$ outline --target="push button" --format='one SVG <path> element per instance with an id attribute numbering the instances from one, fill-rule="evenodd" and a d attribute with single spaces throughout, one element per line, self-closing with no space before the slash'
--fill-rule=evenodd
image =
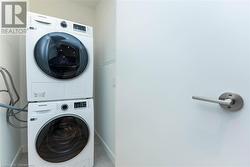
<path id="1" fill-rule="evenodd" d="M 68 109 L 68 105 L 66 104 L 65 104 L 61 106 L 61 108 L 64 112 L 65 111 Z"/>
<path id="2" fill-rule="evenodd" d="M 62 27 L 65 28 L 67 27 L 67 23 L 64 21 L 62 21 L 61 24 Z"/>

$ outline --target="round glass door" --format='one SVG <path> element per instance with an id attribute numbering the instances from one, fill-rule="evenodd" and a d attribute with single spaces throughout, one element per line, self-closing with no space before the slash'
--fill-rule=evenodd
<path id="1" fill-rule="evenodd" d="M 40 69 L 48 75 L 58 79 L 69 79 L 74 78 L 78 76 L 83 73 L 87 66 L 88 62 L 88 54 L 86 49 L 79 39 L 69 34 L 60 32 L 54 32 L 46 35 L 41 38 L 37 43 L 35 47 L 34 54 L 35 60 Z"/>
<path id="2" fill-rule="evenodd" d="M 36 142 L 36 148 L 39 155 L 42 159 L 48 162 L 54 163 L 58 163 L 67 161 L 73 158 L 79 154 L 83 150 L 87 144 L 89 139 L 89 129 L 86 123 L 81 119 L 77 117 L 71 116 L 66 116 L 58 118 L 53 120 L 48 123 L 43 127 L 38 135 Z"/>

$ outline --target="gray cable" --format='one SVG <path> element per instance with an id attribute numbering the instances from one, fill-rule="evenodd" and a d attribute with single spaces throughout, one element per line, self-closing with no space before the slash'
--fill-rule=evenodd
<path id="1" fill-rule="evenodd" d="M 5 108 L 7 108 L 6 116 L 6 120 L 8 124 L 15 128 L 27 128 L 27 126 L 21 126 L 15 125 L 15 124 L 11 122 L 10 117 L 12 117 L 18 121 L 21 122 L 27 122 L 26 120 L 22 120 L 15 116 L 21 112 L 27 112 L 27 110 L 25 109 L 27 106 L 27 105 L 23 108 L 22 109 L 20 108 L 15 107 L 15 106 L 20 99 L 19 95 L 16 88 L 12 77 L 8 70 L 0 66 L 0 73 L 2 76 L 4 80 L 7 90 L 4 90 L 0 91 L 1 92 L 6 92 L 8 93 L 10 98 L 10 102 L 9 105 L 3 104 L 0 103 L 0 107 Z M 19 111 L 17 113 L 13 112 L 15 111 Z M 13 90 L 14 92 L 10 91 Z M 10 82 L 10 83 L 8 82 L 9 80 Z"/>
<path id="2" fill-rule="evenodd" d="M 19 111 L 14 113 L 13 111 L 13 115 L 15 119 L 21 122 L 22 122 L 26 123 L 27 121 L 28 120 L 24 120 L 22 119 L 17 117 L 18 114 L 24 111 Z M 28 102 L 27 104 L 21 109 L 26 109 L 28 106 Z"/>
<path id="3" fill-rule="evenodd" d="M 17 108 L 13 106 L 0 103 L 0 107 L 12 110 L 20 111 L 27 112 L 27 110 L 25 109 Z"/>
<path id="4" fill-rule="evenodd" d="M 16 104 L 20 99 L 19 95 L 15 87 L 15 85 L 12 77 L 8 70 L 2 67 L 0 67 L 0 71 L 2 74 L 5 84 L 11 99 L 12 104 Z M 12 93 L 10 86 L 10 84 L 11 84 L 12 88 L 14 91 L 15 95 L 17 98 L 15 101 L 14 96 Z M 10 83 L 9 85 L 7 77 L 8 76 L 9 79 L 11 83 Z M 6 77 L 6 73 L 7 75 Z"/>
<path id="5" fill-rule="evenodd" d="M 14 111 L 9 109 L 8 108 L 6 115 L 6 119 L 8 124 L 14 128 L 22 129 L 27 128 L 27 125 L 24 126 L 16 125 L 13 123 L 12 123 L 10 119 L 11 115 L 10 116 L 11 111 Z M 11 101 L 9 104 L 11 105 Z"/>
<path id="6" fill-rule="evenodd" d="M 28 106 L 28 102 L 27 104 L 21 109 L 27 109 Z M 19 111 L 13 114 L 15 114 L 16 115 L 24 111 Z M 27 111 L 28 111 L 29 110 L 27 110 Z"/>
<path id="7" fill-rule="evenodd" d="M 22 120 L 22 119 L 17 117 L 15 113 L 13 116 L 13 117 L 20 122 L 26 123 L 27 121 L 26 120 Z"/>

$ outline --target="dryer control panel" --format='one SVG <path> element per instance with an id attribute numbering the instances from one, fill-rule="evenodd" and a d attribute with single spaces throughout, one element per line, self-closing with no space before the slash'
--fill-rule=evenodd
<path id="1" fill-rule="evenodd" d="M 77 31 L 84 32 L 86 32 L 86 26 L 81 25 L 77 24 L 73 24 L 73 29 Z"/>
<path id="2" fill-rule="evenodd" d="M 57 30 L 69 33 L 75 32 L 90 36 L 91 37 L 93 37 L 93 28 L 90 26 L 79 23 L 73 22 L 68 20 L 52 17 L 30 12 L 28 12 L 28 25 L 29 29 L 34 31 L 40 29 L 47 30 L 51 31 L 51 29 L 57 29 Z"/>

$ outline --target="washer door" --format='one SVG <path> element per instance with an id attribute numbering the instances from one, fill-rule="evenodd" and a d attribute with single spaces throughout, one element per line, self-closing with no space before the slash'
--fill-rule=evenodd
<path id="1" fill-rule="evenodd" d="M 54 32 L 46 35 L 39 39 L 35 47 L 34 54 L 35 59 L 37 64 L 43 72 L 44 72 L 48 75 L 58 79 L 69 79 L 74 78 L 78 76 L 83 73 L 87 66 L 88 62 L 88 54 L 86 49 L 79 39 L 69 34 L 60 32 Z"/>
<path id="2" fill-rule="evenodd" d="M 55 163 L 59 163 L 67 161 L 75 157 L 84 149 L 88 142 L 90 133 L 86 122 L 79 118 L 74 116 L 64 116 L 55 119 L 46 124 L 41 130 L 39 134 L 36 141 L 36 148 L 39 155 L 42 159 L 48 162 Z"/>

